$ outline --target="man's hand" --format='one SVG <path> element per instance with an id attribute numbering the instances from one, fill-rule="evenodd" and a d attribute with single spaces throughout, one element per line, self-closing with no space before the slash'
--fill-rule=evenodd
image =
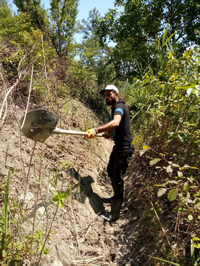
<path id="1" fill-rule="evenodd" d="M 90 129 L 86 131 L 88 134 L 86 137 L 88 139 L 94 139 L 94 138 L 97 134 L 98 133 L 96 129 L 95 128 L 91 128 L 93 129 Z"/>

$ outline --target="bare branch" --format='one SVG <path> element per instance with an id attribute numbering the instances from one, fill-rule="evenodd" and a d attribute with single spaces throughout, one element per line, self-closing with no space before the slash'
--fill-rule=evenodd
<path id="1" fill-rule="evenodd" d="M 32 85 L 33 73 L 34 65 L 32 65 L 31 77 L 29 90 L 28 99 L 27 103 L 24 117 L 23 122 L 21 126 L 21 130 L 23 128 L 25 120 L 26 120 L 26 117 L 27 113 L 30 100 L 31 91 L 32 89 Z"/>

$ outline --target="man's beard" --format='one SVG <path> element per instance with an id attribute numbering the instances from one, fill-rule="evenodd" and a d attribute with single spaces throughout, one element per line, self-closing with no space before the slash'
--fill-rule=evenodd
<path id="1" fill-rule="evenodd" d="M 107 106 L 112 106 L 116 103 L 116 99 L 111 99 L 112 100 L 108 100 L 106 103 Z"/>

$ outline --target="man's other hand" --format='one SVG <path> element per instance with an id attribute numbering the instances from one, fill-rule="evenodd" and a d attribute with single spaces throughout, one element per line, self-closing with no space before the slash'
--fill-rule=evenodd
<path id="1" fill-rule="evenodd" d="M 94 138 L 97 134 L 97 130 L 95 128 L 91 128 L 93 129 L 90 129 L 86 131 L 88 134 L 86 137 L 88 139 L 94 139 Z"/>
<path id="2" fill-rule="evenodd" d="M 103 137 L 106 139 L 110 139 L 110 132 L 106 131 L 105 133 L 104 131 Z"/>

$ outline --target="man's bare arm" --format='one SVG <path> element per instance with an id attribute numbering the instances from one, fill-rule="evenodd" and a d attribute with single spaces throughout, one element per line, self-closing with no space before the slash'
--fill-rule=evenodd
<path id="1" fill-rule="evenodd" d="M 99 133 L 107 131 L 111 131 L 117 127 L 119 126 L 120 122 L 122 117 L 119 115 L 115 115 L 113 119 L 114 120 L 112 120 L 106 124 L 102 126 L 96 128 L 97 132 Z"/>

